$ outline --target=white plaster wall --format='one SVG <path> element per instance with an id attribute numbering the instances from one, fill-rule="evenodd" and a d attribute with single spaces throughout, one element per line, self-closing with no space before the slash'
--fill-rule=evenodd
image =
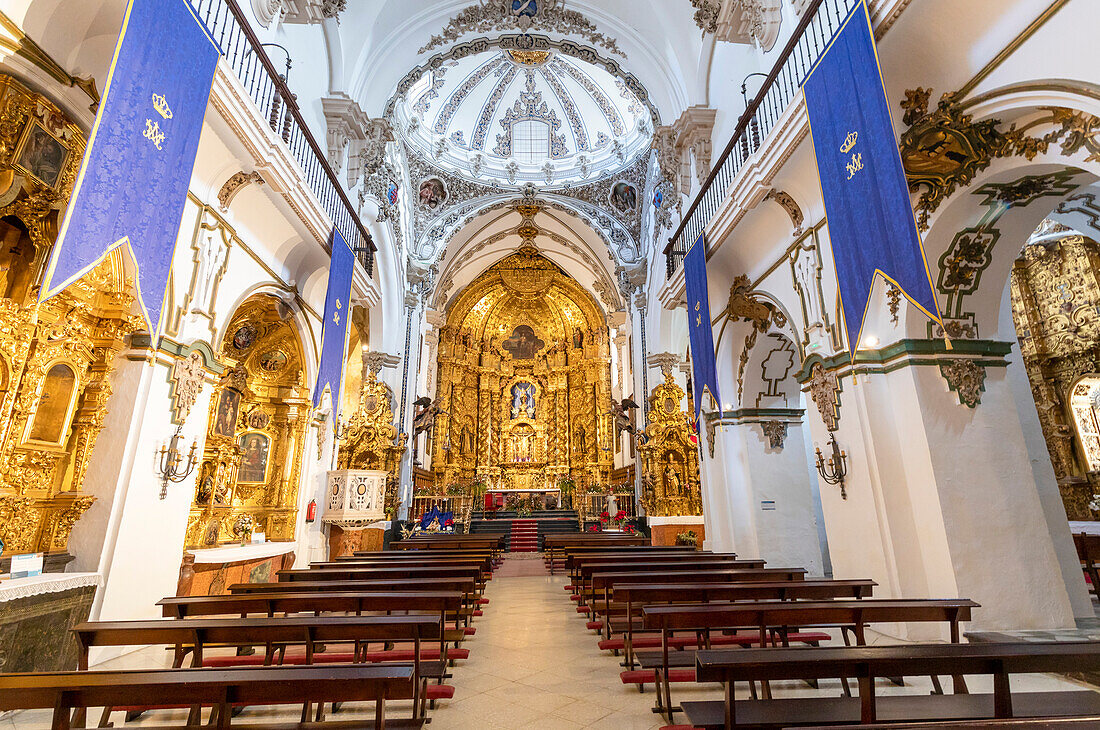
<path id="1" fill-rule="evenodd" d="M 788 423 L 786 439 L 780 449 L 772 449 L 758 422 L 739 427 L 747 444 L 748 463 L 754 488 L 749 508 L 754 511 L 760 556 L 775 567 L 804 567 L 812 577 L 823 575 L 822 557 L 817 531 L 817 521 L 807 472 L 805 468 L 802 424 Z M 774 500 L 774 510 L 763 510 L 762 501 Z"/>

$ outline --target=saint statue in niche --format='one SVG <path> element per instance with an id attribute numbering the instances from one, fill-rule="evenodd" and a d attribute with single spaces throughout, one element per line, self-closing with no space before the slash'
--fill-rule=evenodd
<path id="1" fill-rule="evenodd" d="M 681 482 L 678 473 L 670 461 L 666 467 L 665 473 L 666 483 L 666 494 L 675 496 L 680 494 L 681 490 Z"/>
<path id="2" fill-rule="evenodd" d="M 574 349 L 580 349 L 583 347 L 583 343 L 584 339 L 582 330 L 578 327 L 574 327 L 573 332 L 573 345 Z"/>
<path id="3" fill-rule="evenodd" d="M 531 383 L 516 383 L 512 388 L 512 400 L 513 398 L 511 418 L 524 417 L 535 419 L 536 407 L 535 386 Z"/>
<path id="4" fill-rule="evenodd" d="M 537 337 L 532 327 L 524 324 L 516 327 L 508 338 L 501 343 L 501 347 L 512 355 L 513 359 L 520 360 L 534 359 L 535 354 L 546 344 L 543 340 Z"/>

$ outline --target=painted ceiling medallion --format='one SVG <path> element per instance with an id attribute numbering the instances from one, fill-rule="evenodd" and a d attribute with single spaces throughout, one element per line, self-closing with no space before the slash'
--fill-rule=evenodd
<path id="1" fill-rule="evenodd" d="M 420 49 L 420 54 L 458 41 L 462 36 L 472 33 L 486 33 L 494 31 L 520 31 L 525 33 L 532 29 L 553 32 L 564 35 L 574 35 L 625 58 L 625 54 L 619 49 L 615 40 L 598 31 L 595 25 L 578 11 L 564 9 L 564 0 L 484 0 L 479 4 L 470 6 L 451 18 L 440 34 L 433 36 L 427 44 Z"/>

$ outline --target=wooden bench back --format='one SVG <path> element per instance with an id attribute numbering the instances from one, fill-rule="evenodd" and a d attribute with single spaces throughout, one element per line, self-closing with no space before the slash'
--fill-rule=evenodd
<path id="1" fill-rule="evenodd" d="M 292 617 L 198 618 L 187 620 L 153 620 L 80 623 L 72 629 L 80 650 L 79 665 L 82 670 L 88 669 L 88 653 L 92 647 L 155 645 L 192 647 L 193 667 L 203 666 L 203 647 L 213 645 L 237 647 L 277 644 L 305 644 L 308 664 L 316 644 L 330 642 L 389 641 L 411 641 L 417 644 L 422 640 L 438 640 L 441 632 L 437 617 L 428 615 L 413 616 L 296 616 Z"/>
<path id="2" fill-rule="evenodd" d="M 631 570 L 625 571 L 617 568 L 613 571 L 592 573 L 588 582 L 593 592 L 598 593 L 613 590 L 616 585 L 627 583 L 687 583 L 704 581 L 729 582 L 766 582 L 775 581 L 786 582 L 804 580 L 805 568 L 761 568 L 747 569 L 720 567 L 716 565 L 705 566 L 693 566 L 689 564 L 654 569 L 650 572 L 643 570 Z"/>
<path id="3" fill-rule="evenodd" d="M 167 597 L 158 602 L 165 617 L 176 618 L 223 615 L 263 615 L 270 616 L 308 612 L 331 612 L 359 614 L 378 611 L 418 611 L 435 613 L 454 612 L 462 607 L 463 593 L 455 591 L 362 592 L 335 592 L 259 593 L 232 595 Z"/>
<path id="4" fill-rule="evenodd" d="M 750 627 L 759 629 L 763 638 L 765 629 L 789 626 L 855 626 L 858 641 L 863 644 L 862 628 L 870 623 L 944 622 L 950 624 L 953 643 L 959 641 L 958 622 L 971 620 L 971 611 L 980 605 L 967 599 L 925 599 L 917 600 L 865 599 L 854 601 L 773 601 L 646 606 L 642 608 L 643 625 L 646 629 L 666 631 L 683 630 L 706 630 Z"/>
<path id="5" fill-rule="evenodd" d="M 796 580 L 791 582 L 717 583 L 658 584 L 623 584 L 615 586 L 613 598 L 616 603 L 628 603 L 639 609 L 643 605 L 662 603 L 703 603 L 724 601 L 767 600 L 825 600 L 843 598 L 862 599 L 871 597 L 876 582 L 870 580 Z"/>
<path id="6" fill-rule="evenodd" d="M 765 570 L 762 560 L 741 560 L 724 556 L 709 556 L 703 555 L 689 560 L 667 561 L 660 558 L 654 560 L 599 562 L 582 562 L 575 569 L 574 574 L 586 583 L 590 582 L 593 574 L 600 573 L 653 572 L 669 572 L 702 569 L 761 570 Z"/>
<path id="7" fill-rule="evenodd" d="M 273 583 L 243 583 L 230 585 L 228 589 L 231 594 L 326 591 L 331 592 L 376 592 L 429 590 L 438 591 L 460 591 L 468 596 L 476 590 L 476 578 L 418 578 L 416 579 L 329 581 L 293 581 Z"/>
<path id="8" fill-rule="evenodd" d="M 355 580 L 360 578 L 403 579 L 443 577 L 472 577 L 480 580 L 483 576 L 483 571 L 476 566 L 467 567 L 451 566 L 432 567 L 428 566 L 412 566 L 408 567 L 363 568 L 351 567 L 312 569 L 293 569 L 276 571 L 279 581 Z"/>

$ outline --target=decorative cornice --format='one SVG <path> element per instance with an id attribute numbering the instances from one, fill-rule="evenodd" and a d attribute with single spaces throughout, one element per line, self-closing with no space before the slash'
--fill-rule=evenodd
<path id="1" fill-rule="evenodd" d="M 1007 367 L 1006 356 L 1012 351 L 1013 343 L 993 340 L 952 340 L 952 349 L 948 350 L 943 340 L 916 339 L 903 339 L 879 349 L 871 350 L 860 349 L 856 352 L 854 368 L 846 351 L 826 358 L 813 354 L 804 361 L 802 367 L 795 375 L 797 381 L 804 384 L 809 380 L 811 367 L 818 362 L 828 371 L 842 377 L 851 372 L 859 374 L 884 374 L 909 366 L 938 366 L 947 361 L 963 358 L 973 360 L 976 364 L 987 367 Z"/>

